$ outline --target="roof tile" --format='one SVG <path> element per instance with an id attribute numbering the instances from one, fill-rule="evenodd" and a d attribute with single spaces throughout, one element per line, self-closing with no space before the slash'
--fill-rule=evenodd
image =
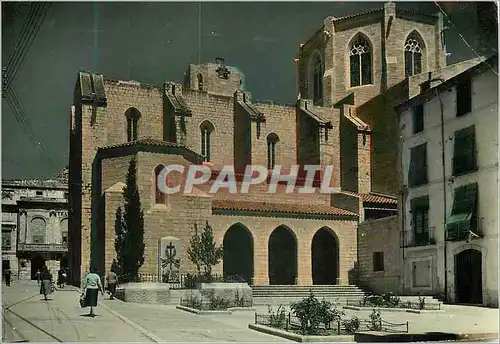
<path id="1" fill-rule="evenodd" d="M 224 200 L 214 200 L 212 204 L 212 209 L 227 210 L 241 210 L 261 212 L 293 213 L 305 214 L 326 215 L 349 216 L 356 216 L 358 215 L 347 210 L 337 208 L 326 205 L 316 205 L 294 204 L 273 203 L 263 202 L 242 201 Z"/>

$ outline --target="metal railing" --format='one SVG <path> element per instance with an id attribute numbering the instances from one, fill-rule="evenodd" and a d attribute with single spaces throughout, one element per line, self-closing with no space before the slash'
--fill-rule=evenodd
<path id="1" fill-rule="evenodd" d="M 227 310 L 228 308 L 243 307 L 250 308 L 253 304 L 251 299 L 238 298 L 230 299 L 215 298 L 214 300 L 208 300 L 200 298 L 195 297 L 193 298 L 181 298 L 180 305 L 200 310 Z"/>
<path id="2" fill-rule="evenodd" d="M 415 229 L 400 232 L 401 234 L 401 247 L 415 247 L 432 245 L 436 244 L 435 231 L 436 227 L 428 227 L 421 233 L 417 233 Z"/>
<path id="3" fill-rule="evenodd" d="M 168 283 L 170 289 L 174 290 L 183 289 L 195 289 L 199 283 L 247 283 L 244 278 L 238 275 L 227 275 L 213 274 L 211 279 L 207 280 L 204 276 L 197 276 L 193 274 L 185 273 L 179 273 L 168 276 L 169 275 L 160 275 L 156 273 L 139 273 L 136 282 L 147 283 Z M 128 281 L 127 274 L 120 277 L 119 282 L 121 284 Z"/>
<path id="4" fill-rule="evenodd" d="M 18 243 L 17 246 L 17 251 L 39 252 L 67 252 L 68 250 L 68 245 L 66 244 L 58 244 L 54 243 L 46 244 L 34 244 L 22 243 Z"/>
<path id="5" fill-rule="evenodd" d="M 392 306 L 386 304 L 380 303 L 382 304 L 374 303 L 364 300 L 347 300 L 346 305 L 354 307 L 379 308 L 397 308 L 402 309 L 425 310 L 441 310 L 441 302 L 434 302 L 430 303 L 425 301 L 425 297 L 422 297 L 422 302 L 416 301 L 399 301 L 396 305 Z"/>
<path id="6" fill-rule="evenodd" d="M 409 325 L 408 321 L 404 323 L 393 323 L 383 320 L 373 321 L 371 320 L 359 319 L 358 326 L 353 327 L 348 324 L 352 322 L 352 319 L 346 318 L 333 321 L 327 324 L 321 323 L 317 329 L 327 331 L 334 335 L 346 335 L 353 334 L 360 331 L 378 331 L 396 333 L 409 333 Z M 291 313 L 287 313 L 286 315 L 274 314 L 255 314 L 253 323 L 282 329 L 286 331 L 296 331 L 301 329 L 302 325 L 299 319 Z"/>

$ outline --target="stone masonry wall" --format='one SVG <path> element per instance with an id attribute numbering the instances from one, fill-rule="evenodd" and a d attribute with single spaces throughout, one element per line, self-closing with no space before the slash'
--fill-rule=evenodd
<path id="1" fill-rule="evenodd" d="M 338 239 L 338 244 L 340 248 L 339 279 L 339 284 L 348 284 L 349 271 L 353 270 L 356 259 L 357 246 L 356 233 L 356 221 L 313 220 L 300 218 L 294 219 L 287 219 L 272 217 L 257 217 L 217 215 L 211 217 L 211 224 L 214 229 L 217 243 L 222 244 L 225 233 L 232 225 L 239 223 L 247 227 L 252 232 L 254 247 L 254 284 L 268 284 L 268 250 L 269 238 L 273 230 L 282 225 L 287 226 L 294 234 L 297 240 L 298 264 L 298 285 L 312 285 L 312 278 L 311 246 L 313 237 L 316 231 L 326 226 L 334 232 Z M 222 263 L 217 270 L 222 273 Z"/>
<path id="2" fill-rule="evenodd" d="M 358 226 L 358 245 L 359 251 L 358 255 L 359 263 L 359 283 L 375 293 L 385 293 L 389 292 L 398 293 L 401 275 L 402 259 L 400 253 L 400 242 L 399 225 L 397 216 L 393 216 L 387 218 L 365 221 Z M 374 271 L 373 260 L 373 252 L 383 252 L 384 264 L 384 271 Z"/>

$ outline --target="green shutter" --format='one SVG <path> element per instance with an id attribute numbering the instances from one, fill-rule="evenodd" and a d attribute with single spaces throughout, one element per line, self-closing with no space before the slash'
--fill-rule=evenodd
<path id="1" fill-rule="evenodd" d="M 408 182 L 409 186 L 421 185 L 427 182 L 427 168 L 426 143 L 415 147 L 411 148 L 410 164 L 408 174 Z"/>
<path id="2" fill-rule="evenodd" d="M 449 240 L 455 240 L 463 238 L 471 229 L 472 220 L 476 211 L 477 189 L 477 183 L 464 186 L 455 189 L 454 201 L 451 215 L 448 219 L 446 225 L 446 238 Z"/>
<path id="3" fill-rule="evenodd" d="M 454 148 L 453 167 L 453 174 L 455 175 L 475 170 L 476 166 L 475 138 L 475 129 L 473 125 L 464 129 L 455 132 Z"/>

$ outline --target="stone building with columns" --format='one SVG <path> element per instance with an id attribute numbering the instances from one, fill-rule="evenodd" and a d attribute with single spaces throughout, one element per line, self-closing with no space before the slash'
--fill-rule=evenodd
<path id="1" fill-rule="evenodd" d="M 68 191 L 66 182 L 62 180 L 2 180 L 2 258 L 3 268 L 10 268 L 14 279 L 35 279 L 35 273 L 45 265 L 54 273 L 62 267 L 67 267 L 68 239 Z"/>
<path id="2" fill-rule="evenodd" d="M 70 214 L 69 261 L 72 281 L 77 284 L 91 263 L 103 273 L 108 270 L 114 257 L 115 216 L 117 208 L 123 204 L 123 189 L 130 160 L 135 158 L 137 166 L 137 180 L 144 217 L 145 260 L 141 273 L 162 273 L 159 261 L 164 258 L 166 245 L 174 246 L 180 272 L 194 271 L 186 253 L 195 225 L 203 226 L 207 220 L 213 228 L 216 241 L 224 246 L 224 259 L 216 270 L 227 275 L 239 275 L 254 285 L 281 284 L 356 284 L 357 225 L 366 219 L 392 216 L 397 213 L 397 154 L 390 142 L 390 126 L 376 125 L 375 119 L 392 123 L 396 118 L 374 118 L 369 111 L 357 112 L 361 106 L 411 76 L 445 66 L 445 57 L 441 17 L 396 8 L 394 3 L 387 3 L 381 9 L 339 18 L 328 17 L 320 28 L 300 46 L 296 61 L 299 99 L 293 104 L 253 100 L 250 93 L 243 89 L 244 76 L 238 68 L 226 66 L 223 59 L 199 65 L 189 63 L 183 83 L 167 82 L 160 86 L 147 85 L 134 81 L 111 80 L 90 72 L 78 72 L 71 115 L 70 138 Z M 196 187 L 189 195 L 160 193 L 156 186 L 162 164 L 190 165 L 208 163 L 214 172 L 227 165 L 233 166 L 236 174 L 242 173 L 248 165 L 260 165 L 289 171 L 292 165 L 329 165 L 333 167 L 330 193 L 299 194 L 296 187 L 293 193 L 285 193 L 286 185 L 278 185 L 276 194 L 267 194 L 268 182 L 251 187 L 248 194 L 234 194 L 223 188 L 214 194 L 208 192 L 214 180 Z M 171 174 L 167 182 L 176 183 L 177 176 Z M 385 174 L 384 178 L 376 178 L 378 173 Z"/>

